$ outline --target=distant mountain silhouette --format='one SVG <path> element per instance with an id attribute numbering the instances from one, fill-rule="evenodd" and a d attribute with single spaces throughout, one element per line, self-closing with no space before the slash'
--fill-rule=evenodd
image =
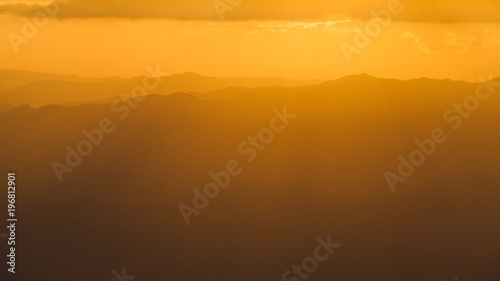
<path id="1" fill-rule="evenodd" d="M 61 104 L 74 105 L 86 103 L 107 103 L 122 95 L 128 96 L 134 87 L 142 85 L 144 77 L 142 76 L 129 79 L 107 78 L 94 79 L 69 76 L 12 70 L 2 70 L 0 74 L 0 87 L 0 103 L 12 105 L 28 104 L 35 107 L 51 104 Z M 400 84 L 401 80 L 376 78 L 367 74 L 353 75 L 346 76 L 335 80 L 324 82 L 317 80 L 297 80 L 278 78 L 219 78 L 204 76 L 189 72 L 182 74 L 177 74 L 161 77 L 162 83 L 150 93 L 166 95 L 177 92 L 187 92 L 203 99 L 220 98 L 224 99 L 242 95 L 277 91 L 281 88 L 293 88 L 292 91 L 330 90 L 345 87 L 349 87 L 354 83 L 379 82 Z M 445 83 L 449 86 L 467 82 L 444 80 L 422 79 L 409 80 L 421 85 L 428 84 Z"/>
<path id="2" fill-rule="evenodd" d="M 372 81 L 381 80 L 381 78 L 377 78 L 373 76 L 363 73 L 361 74 L 355 75 L 351 75 L 345 76 L 334 81 L 338 82 L 336 83 L 340 83 L 344 82 L 346 83 L 359 82 L 363 82 Z"/>
<path id="3" fill-rule="evenodd" d="M 189 72 L 182 74 L 174 74 L 162 77 L 162 82 L 155 92 L 162 94 L 168 94 L 176 92 L 193 92 L 204 93 L 226 88 L 235 87 L 249 88 L 270 87 L 274 86 L 283 87 L 293 87 L 297 86 L 314 85 L 322 82 L 319 80 L 298 80 L 279 78 L 227 78 L 218 78 L 199 75 L 194 73 Z M 131 79 L 125 83 L 121 89 L 121 92 L 130 92 L 133 87 L 142 83 L 143 77 L 137 77 Z"/>
<path id="4" fill-rule="evenodd" d="M 273 87 L 245 88 L 243 87 L 232 87 L 220 89 L 209 92 L 202 93 L 194 92 L 189 92 L 189 94 L 196 97 L 200 99 L 208 100 L 213 99 L 232 99 L 241 97 L 247 95 L 252 95 L 266 93 L 270 93 L 282 90 L 282 87 L 275 86 Z M 292 90 L 290 87 L 288 90 Z"/>
<path id="5" fill-rule="evenodd" d="M 108 81 L 119 82 L 124 80 L 112 77 L 108 78 L 84 78 L 74 75 L 65 75 L 45 73 L 32 71 L 18 70 L 0 70 L 0 86 L 3 88 L 8 89 L 38 81 L 49 81 L 58 80 L 70 82 L 80 83 L 103 82 L 110 82 Z"/>
<path id="6" fill-rule="evenodd" d="M 76 104 L 113 99 L 122 95 L 130 95 L 133 88 L 143 83 L 144 77 L 142 76 L 125 80 L 114 78 L 91 79 L 78 77 L 12 70 L 0 71 L 0 86 L 10 89 L 5 91 L 0 91 L 0 102 L 12 105 L 27 104 L 37 107 L 50 104 Z M 244 87 L 251 88 L 276 86 L 289 87 L 319 84 L 320 80 L 297 80 L 278 78 L 221 78 L 209 77 L 191 73 L 175 74 L 163 77 L 160 85 L 152 93 L 167 94 L 178 92 L 208 92 L 229 87 Z"/>
<path id="7" fill-rule="evenodd" d="M 62 81 L 58 80 L 56 81 L 38 81 L 16 87 L 13 89 L 0 94 L 0 101 L 12 105 L 28 104 L 37 107 L 50 104 L 77 103 L 108 98 L 116 95 L 116 92 L 120 85 L 118 82 L 99 82 L 87 83 Z"/>

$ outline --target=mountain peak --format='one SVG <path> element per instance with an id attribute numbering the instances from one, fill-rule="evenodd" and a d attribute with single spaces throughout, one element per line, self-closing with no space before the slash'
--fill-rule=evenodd
<path id="1" fill-rule="evenodd" d="M 201 77 L 203 76 L 194 72 L 186 72 L 180 75 L 186 76 L 195 77 Z"/>
<path id="2" fill-rule="evenodd" d="M 342 77 L 338 79 L 325 82 L 323 85 L 336 85 L 339 83 L 355 83 L 360 82 L 377 81 L 382 79 L 378 78 L 365 73 L 361 73 L 361 74 L 350 75 Z"/>
<path id="3" fill-rule="evenodd" d="M 337 80 L 342 81 L 354 82 L 363 81 L 371 81 L 380 79 L 368 74 L 364 73 L 360 73 L 362 74 L 358 74 L 345 76 Z"/>

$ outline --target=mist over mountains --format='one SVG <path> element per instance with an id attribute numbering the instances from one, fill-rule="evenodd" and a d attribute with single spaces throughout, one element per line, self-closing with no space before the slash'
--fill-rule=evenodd
<path id="1" fill-rule="evenodd" d="M 157 90 L 142 101 L 124 102 L 116 105 L 129 110 L 114 110 L 109 100 L 138 84 L 142 78 L 112 81 L 24 80 L 22 84 L 0 85 L 11 89 L 0 94 L 0 103 L 12 105 L 27 104 L 0 113 L 0 160 L 1 170 L 17 172 L 20 198 L 19 263 L 25 266 L 18 276 L 22 280 L 110 280 L 109 269 L 126 267 L 128 273 L 144 280 L 281 280 L 284 272 L 310 255 L 317 244 L 316 238 L 331 235 L 332 241 L 342 244 L 327 260 L 321 263 L 309 280 L 335 280 L 440 281 L 458 276 L 460 280 L 497 281 L 500 274 L 499 172 L 500 166 L 499 87 L 462 121 L 460 128 L 453 129 L 461 115 L 455 112 L 444 118 L 447 111 L 476 93 L 478 84 L 447 80 L 418 79 L 405 81 L 357 75 L 326 82 L 239 78 L 221 79 L 185 74 L 167 76 Z M 179 209 L 181 203 L 193 206 L 193 187 L 201 190 L 211 179 L 209 173 L 223 171 L 230 160 L 236 160 L 243 170 L 197 215 L 192 215 L 187 226 Z M 442 128 L 447 138 L 403 183 L 396 183 L 396 192 L 392 193 L 384 176 L 386 170 L 397 174 L 400 154 L 406 158 L 417 148 L 415 141 L 429 139 L 436 128 Z M 98 129 L 103 119 L 110 119 L 114 130 L 104 134 L 101 142 L 59 181 L 52 164 L 56 161 L 67 166 L 68 148 L 75 150 L 86 137 L 81 131 Z M 260 141 L 259 133 L 270 126 L 275 110 L 285 110 L 296 116 L 267 143 Z M 250 137 L 256 137 L 259 142 L 252 162 L 239 148 L 249 149 Z M 33 108 L 52 103 L 83 103 L 78 105 L 51 105 Z M 83 104 L 90 100 L 102 100 L 96 104 Z"/>
<path id="2" fill-rule="evenodd" d="M 73 75 L 59 75 L 17 70 L 0 70 L 0 102 L 13 105 L 27 104 L 36 107 L 52 104 L 79 104 L 91 102 L 108 102 L 123 95 L 129 95 L 134 87 L 142 84 L 145 78 L 144 76 L 127 79 L 117 78 L 101 78 L 97 79 L 83 78 Z M 219 78 L 204 76 L 193 73 L 186 73 L 182 74 L 175 74 L 159 77 L 162 81 L 159 87 L 154 89 L 157 94 L 168 94 L 176 92 L 207 92 L 230 87 L 240 87 L 251 88 L 276 86 L 283 87 L 290 87 L 319 84 L 320 80 L 297 80 L 278 78 Z"/>

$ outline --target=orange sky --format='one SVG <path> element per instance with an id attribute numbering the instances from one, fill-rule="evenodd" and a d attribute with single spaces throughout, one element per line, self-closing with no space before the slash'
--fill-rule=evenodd
<path id="1" fill-rule="evenodd" d="M 375 0 L 358 1 L 354 4 L 347 4 L 342 1 L 257 1 L 243 0 L 224 13 L 224 20 L 220 20 L 212 1 L 201 0 L 173 1 L 148 0 L 144 1 L 116 1 L 74 0 L 60 5 L 51 18 L 38 18 L 38 26 L 30 30 L 26 26 L 34 23 L 32 15 L 45 11 L 41 6 L 25 3 L 38 1 L 14 0 L 0 1 L 0 34 L 4 34 L 0 44 L 0 69 L 22 69 L 87 76 L 129 76 L 142 74 L 146 65 L 160 64 L 165 71 L 175 73 L 191 71 L 212 76 L 278 76 L 282 77 L 332 79 L 345 75 L 364 72 L 375 76 L 407 79 L 419 77 L 443 78 L 476 81 L 478 76 L 490 73 L 500 76 L 500 11 L 498 1 L 417 1 L 401 1 L 399 10 L 391 12 L 391 21 L 376 21 L 381 30 L 368 37 L 370 41 L 364 46 L 356 45 L 355 36 L 362 36 L 368 23 L 373 23 L 373 12 L 388 11 L 396 2 Z M 356 47 L 357 51 L 345 57 L 340 44 Z"/>

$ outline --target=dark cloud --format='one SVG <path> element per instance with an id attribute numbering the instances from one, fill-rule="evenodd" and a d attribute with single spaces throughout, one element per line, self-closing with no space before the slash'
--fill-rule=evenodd
<path id="1" fill-rule="evenodd" d="M 60 6 L 56 18 L 88 18 L 105 17 L 128 18 L 160 18 L 184 20 L 219 20 L 213 0 L 71 0 L 59 0 L 68 3 L 62 4 L 54 4 Z M 226 19 L 231 20 L 263 19 L 286 20 L 305 20 L 335 16 L 345 17 L 357 19 L 367 19 L 371 17 L 371 10 L 377 11 L 387 8 L 388 3 L 394 0 L 365 0 L 353 2 L 329 0 L 287 0 L 242 0 L 240 4 L 224 14 Z M 398 21 L 427 22 L 443 22 L 447 23 L 460 22 L 500 22 L 500 0 L 443 0 L 439 1 L 423 0 L 400 0 L 401 4 L 404 8 L 402 13 L 393 16 L 393 20 Z M 0 13 L 26 16 L 30 16 L 41 10 L 40 6 L 34 5 L 12 4 L 2 4 L 0 8 Z M 217 3 L 225 3 L 238 2 L 238 0 L 217 0 Z"/>

